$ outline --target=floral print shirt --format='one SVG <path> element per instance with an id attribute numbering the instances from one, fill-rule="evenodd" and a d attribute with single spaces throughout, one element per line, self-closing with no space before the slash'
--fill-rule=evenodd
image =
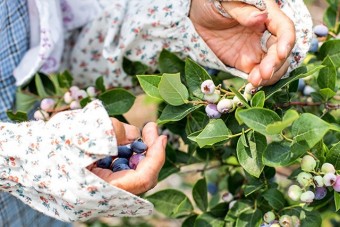
<path id="1" fill-rule="evenodd" d="M 41 121 L 31 121 L 18 124 L 6 123 L 0 123 L 0 190 L 7 191 L 35 209 L 61 220 L 66 221 L 84 221 L 90 218 L 101 216 L 133 216 L 148 215 L 152 213 L 153 205 L 149 202 L 107 183 L 86 169 L 87 166 L 99 159 L 109 155 L 113 156 L 117 154 L 115 134 L 111 121 L 105 109 L 100 101 L 96 100 L 89 104 L 82 110 L 67 111 L 57 114 L 47 122 Z"/>
<path id="2" fill-rule="evenodd" d="M 189 57 L 204 66 L 229 72 L 236 76 L 247 78 L 247 74 L 223 64 L 216 56 L 196 31 L 188 16 L 191 0 L 170 0 L 164 1 L 148 0 L 27 0 L 29 4 L 31 31 L 30 49 L 14 72 L 17 85 L 25 84 L 38 70 L 48 73 L 65 68 L 71 69 L 75 83 L 81 86 L 93 85 L 96 78 L 103 75 L 107 87 L 132 87 L 132 81 L 121 68 L 124 56 L 133 61 L 139 61 L 149 66 L 151 72 L 157 68 L 157 60 L 163 48 L 178 54 L 182 58 Z M 68 221 L 85 220 L 99 216 L 134 216 L 150 214 L 154 208 L 152 204 L 123 190 L 111 186 L 88 171 L 85 167 L 91 163 L 107 155 L 113 155 L 117 153 L 115 138 L 110 121 L 100 101 L 94 101 L 82 110 L 60 113 L 46 123 L 39 121 L 18 124 L 0 123 L 0 189 L 9 192 L 39 211 L 59 219 Z M 293 20 L 296 30 L 296 44 L 290 57 L 290 71 L 299 65 L 307 53 L 312 35 L 312 22 L 308 11 L 302 0 L 278 0 L 277 2 L 283 11 Z M 263 0 L 244 0 L 264 11 L 265 5 Z"/>

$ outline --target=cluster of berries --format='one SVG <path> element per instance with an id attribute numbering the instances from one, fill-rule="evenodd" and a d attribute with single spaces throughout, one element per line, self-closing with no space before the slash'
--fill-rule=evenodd
<path id="1" fill-rule="evenodd" d="M 302 158 L 301 165 L 302 172 L 297 175 L 297 181 L 300 186 L 296 185 L 291 185 L 288 190 L 288 195 L 292 200 L 296 201 L 300 201 L 306 203 L 310 203 L 314 200 L 320 200 L 324 198 L 327 194 L 327 187 L 332 188 L 337 192 L 340 192 L 340 175 L 336 175 L 336 171 L 333 165 L 329 163 L 325 163 L 321 166 L 320 171 L 316 172 L 315 169 L 317 164 L 314 158 L 310 155 L 306 155 Z"/>
<path id="2" fill-rule="evenodd" d="M 316 25 L 313 29 L 314 35 L 311 41 L 311 45 L 309 51 L 310 52 L 314 53 L 318 51 L 319 47 L 319 41 L 323 39 L 325 36 L 326 38 L 329 32 L 328 27 L 322 24 L 318 24 L 320 25 Z"/>
<path id="3" fill-rule="evenodd" d="M 85 98 L 89 97 L 94 98 L 96 95 L 96 89 L 92 86 L 88 87 L 85 91 L 76 86 L 72 86 L 64 95 L 63 98 L 63 102 L 68 105 L 69 105 L 69 109 L 73 110 L 75 109 L 79 109 L 81 108 L 80 101 Z M 55 109 L 56 105 L 56 103 L 60 101 L 59 100 L 50 98 L 45 98 L 41 101 L 40 105 L 40 109 L 36 110 L 34 113 L 34 119 L 39 120 L 43 120 L 48 121 L 51 116 L 51 115 Z"/>
<path id="4" fill-rule="evenodd" d="M 108 156 L 104 158 L 97 161 L 97 167 L 103 168 L 106 169 L 110 169 L 114 172 L 131 169 L 135 170 L 138 166 L 139 162 L 145 158 L 145 153 L 147 149 L 147 145 L 140 139 L 136 140 L 132 143 L 128 145 L 120 146 L 118 146 L 118 156 Z"/>
<path id="5" fill-rule="evenodd" d="M 204 94 L 203 99 L 209 103 L 206 107 L 205 109 L 206 113 L 209 118 L 220 118 L 222 114 L 230 113 L 230 112 L 234 111 L 236 107 L 241 107 L 244 105 L 243 104 L 237 96 L 235 96 L 231 99 L 226 97 L 226 95 L 221 95 L 221 92 L 220 87 L 216 87 L 213 81 L 211 80 L 205 80 L 201 85 L 201 90 L 203 94 Z M 249 83 L 245 86 L 243 96 L 246 101 L 250 100 L 252 96 L 257 90 L 251 83 Z"/>
<path id="6" fill-rule="evenodd" d="M 295 215 L 291 216 L 287 215 L 283 215 L 277 220 L 274 213 L 272 211 L 268 211 L 270 212 L 265 213 L 263 217 L 264 223 L 263 223 L 259 226 L 264 227 L 278 227 L 285 226 L 294 227 L 298 227 L 302 224 L 300 224 L 300 219 L 296 216 Z"/>

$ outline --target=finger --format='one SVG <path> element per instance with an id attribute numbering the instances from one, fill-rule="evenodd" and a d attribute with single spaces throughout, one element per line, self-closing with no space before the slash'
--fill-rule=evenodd
<path id="1" fill-rule="evenodd" d="M 282 65 L 280 69 L 275 72 L 270 80 L 264 81 L 262 81 L 261 86 L 266 86 L 274 84 L 281 79 L 283 75 L 287 72 L 288 68 L 289 68 L 290 62 L 289 60 L 285 60 L 287 61 Z"/>
<path id="2" fill-rule="evenodd" d="M 263 80 L 270 80 L 275 72 L 279 69 L 280 69 L 283 64 L 285 63 L 286 59 L 281 59 L 278 57 L 277 48 L 277 44 L 273 44 L 273 45 L 269 47 L 268 51 L 264 58 L 262 60 L 260 64 L 260 73 Z"/>
<path id="3" fill-rule="evenodd" d="M 140 132 L 138 128 L 132 125 L 127 124 L 123 123 L 118 120 L 114 118 L 111 118 L 112 123 L 115 130 L 116 137 L 117 143 L 118 145 L 122 145 L 130 143 L 136 139 L 140 137 Z"/>
<path id="4" fill-rule="evenodd" d="M 125 135 L 126 139 L 125 144 L 127 144 L 131 143 L 137 139 L 140 138 L 141 134 L 139 129 L 135 126 L 129 124 L 123 123 L 123 124 L 125 131 Z"/>
<path id="5" fill-rule="evenodd" d="M 152 146 L 152 145 L 157 138 L 158 137 L 158 133 L 157 124 L 153 122 L 148 122 L 144 127 L 142 131 L 143 140 L 145 144 L 149 147 Z"/>
<path id="6" fill-rule="evenodd" d="M 295 29 L 294 24 L 289 17 L 284 14 L 275 1 L 268 0 L 270 1 L 266 1 L 267 8 L 269 13 L 268 16 L 268 20 L 266 20 L 266 25 L 268 30 L 278 38 L 278 43 L 277 47 L 278 57 L 281 59 L 286 59 L 289 55 L 295 43 Z"/>
<path id="7" fill-rule="evenodd" d="M 256 65 L 249 74 L 248 78 L 248 82 L 249 82 L 255 87 L 257 87 L 261 85 L 263 79 L 262 79 L 260 71 L 259 65 Z"/>
<path id="8" fill-rule="evenodd" d="M 222 5 L 226 12 L 235 20 L 239 23 L 244 26 L 249 27 L 256 31 L 261 32 L 262 32 L 266 29 L 265 26 L 265 22 L 268 16 L 268 15 L 267 11 L 263 11 L 251 5 L 245 3 L 239 2 L 221 2 Z"/>

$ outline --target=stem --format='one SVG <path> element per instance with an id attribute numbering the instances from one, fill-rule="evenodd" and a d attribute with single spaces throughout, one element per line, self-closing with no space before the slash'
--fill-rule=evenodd
<path id="1" fill-rule="evenodd" d="M 287 137 L 282 133 L 281 132 L 281 136 L 286 140 L 290 142 L 293 142 L 293 139 Z"/>
<path id="2" fill-rule="evenodd" d="M 307 154 L 311 156 L 316 160 L 318 160 L 317 156 L 316 158 L 315 156 L 312 152 L 308 151 L 307 150 Z"/>
<path id="3" fill-rule="evenodd" d="M 209 103 L 205 101 L 200 101 L 196 100 L 198 101 L 188 101 L 188 103 L 190 103 L 194 105 L 205 104 L 203 105 L 208 105 Z"/>
<path id="4" fill-rule="evenodd" d="M 234 93 L 221 88 L 219 88 L 220 91 L 224 93 L 226 94 L 224 95 L 228 95 L 235 96 L 235 94 Z"/>
<path id="5" fill-rule="evenodd" d="M 190 170 L 182 172 L 181 173 L 181 174 L 196 173 L 204 173 L 205 171 L 217 168 L 221 166 L 221 164 L 217 165 L 208 167 L 205 167 L 201 169 Z"/>
<path id="6" fill-rule="evenodd" d="M 249 128 L 249 129 L 246 130 L 236 134 L 232 135 L 231 135 L 227 137 L 228 139 L 240 136 L 244 133 L 246 133 L 250 131 L 251 130 L 253 130 Z"/>
<path id="7" fill-rule="evenodd" d="M 318 106 L 325 105 L 325 108 L 328 109 L 333 110 L 340 109 L 340 104 L 336 104 L 325 102 L 327 103 L 319 102 L 306 102 L 292 101 L 294 102 L 289 102 L 275 105 L 275 109 L 281 108 L 281 107 L 298 106 Z"/>
<path id="8" fill-rule="evenodd" d="M 292 206 L 285 207 L 279 211 L 281 212 L 285 210 L 286 210 L 297 207 L 302 207 L 302 205 L 300 204 L 296 204 L 294 205 L 290 205 Z"/>

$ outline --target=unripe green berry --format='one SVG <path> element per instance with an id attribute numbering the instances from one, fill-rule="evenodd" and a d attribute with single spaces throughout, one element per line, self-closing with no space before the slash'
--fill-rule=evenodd
<path id="1" fill-rule="evenodd" d="M 217 110 L 221 113 L 227 113 L 232 112 L 234 108 L 234 104 L 232 100 L 231 99 L 227 99 L 225 98 L 223 99 L 222 99 L 218 102 L 217 106 Z"/>
<path id="2" fill-rule="evenodd" d="M 258 88 L 254 87 L 251 83 L 248 83 L 245 87 L 244 92 L 251 95 L 256 93 L 257 89 Z"/>
<path id="3" fill-rule="evenodd" d="M 252 96 L 251 94 L 244 92 L 243 96 L 244 98 L 247 102 L 251 100 Z"/>
<path id="4" fill-rule="evenodd" d="M 286 227 L 290 227 L 294 226 L 292 224 L 292 220 L 291 216 L 287 215 L 282 215 L 279 220 L 280 225 Z"/>
<path id="5" fill-rule="evenodd" d="M 306 155 L 302 158 L 301 165 L 301 169 L 306 172 L 309 172 L 314 171 L 315 167 L 316 167 L 316 163 L 315 159 L 311 156 L 310 155 Z"/>
<path id="6" fill-rule="evenodd" d="M 292 222 L 293 225 L 291 226 L 296 227 L 300 227 L 301 223 L 300 219 L 296 216 L 294 214 L 292 217 L 291 215 L 292 221 Z"/>
<path id="7" fill-rule="evenodd" d="M 312 182 L 313 177 L 310 173 L 302 172 L 298 174 L 297 179 L 298 183 L 303 187 L 305 187 L 311 184 Z"/>
<path id="8" fill-rule="evenodd" d="M 316 176 L 314 176 L 314 181 L 316 186 L 319 187 L 323 187 L 324 186 L 323 177 L 318 175 Z"/>
<path id="9" fill-rule="evenodd" d="M 302 189 L 297 185 L 291 185 L 288 190 L 288 195 L 293 201 L 297 201 L 299 200 L 302 193 Z"/>
<path id="10" fill-rule="evenodd" d="M 220 91 L 218 90 L 217 89 L 214 93 L 210 94 L 204 94 L 203 98 L 204 100 L 209 102 L 210 103 L 217 103 L 220 99 Z"/>
<path id="11" fill-rule="evenodd" d="M 271 211 L 269 211 L 265 213 L 263 217 L 264 221 L 267 223 L 269 223 L 275 220 L 275 214 Z"/>
<path id="12" fill-rule="evenodd" d="M 243 104 L 237 96 L 234 96 L 233 99 L 234 104 L 239 107 L 243 107 L 244 105 Z"/>
<path id="13" fill-rule="evenodd" d="M 314 198 L 315 198 L 315 194 L 311 191 L 307 191 L 303 193 L 302 192 L 300 199 L 302 202 L 310 203 L 313 202 Z"/>
<path id="14" fill-rule="evenodd" d="M 276 223 L 274 223 L 269 226 L 271 227 L 281 227 L 280 224 Z"/>
<path id="15" fill-rule="evenodd" d="M 215 86 L 213 81 L 211 80 L 205 80 L 203 83 L 202 81 L 201 88 L 202 93 L 207 94 L 213 94 L 215 90 Z"/>
<path id="16" fill-rule="evenodd" d="M 321 168 L 321 172 L 325 174 L 327 173 L 331 173 L 335 174 L 336 171 L 333 165 L 329 163 L 324 163 Z"/>

